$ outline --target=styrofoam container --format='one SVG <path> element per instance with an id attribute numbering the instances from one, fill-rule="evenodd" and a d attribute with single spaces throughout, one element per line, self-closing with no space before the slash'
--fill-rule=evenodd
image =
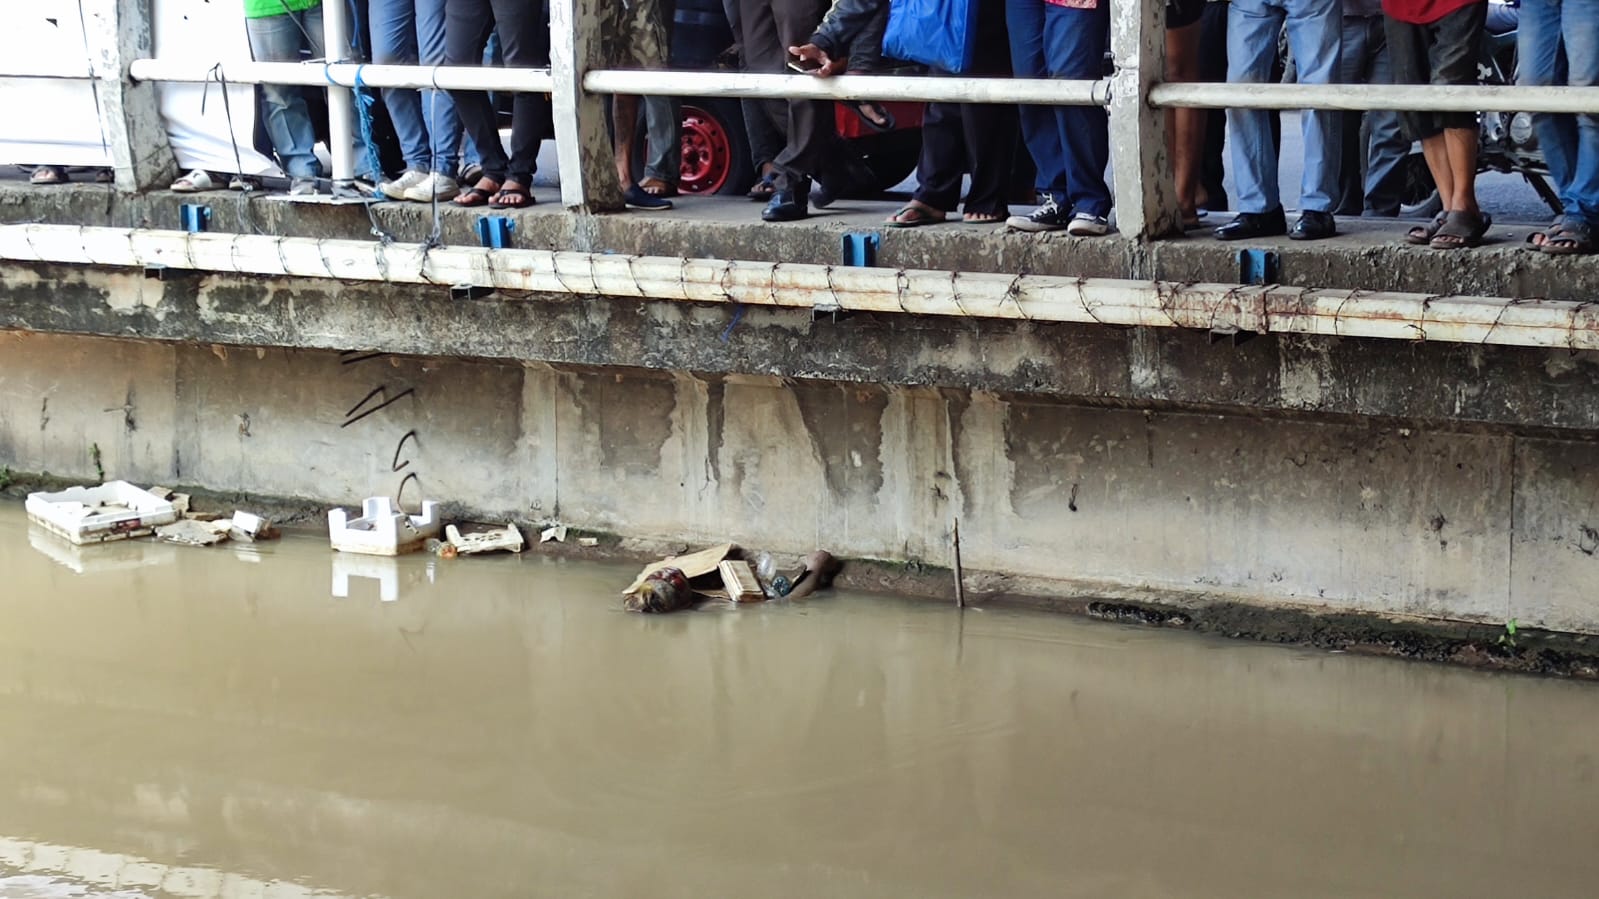
<path id="1" fill-rule="evenodd" d="M 363 501 L 361 518 L 350 519 L 345 509 L 337 508 L 328 513 L 331 548 L 339 551 L 375 555 L 392 556 L 417 551 L 427 539 L 439 537 L 441 526 L 435 501 L 423 501 L 420 515 L 413 516 L 396 510 L 390 497 L 371 497 Z"/>
<path id="2" fill-rule="evenodd" d="M 95 486 L 80 486 L 53 493 L 39 492 L 29 494 L 25 506 L 29 518 L 44 528 L 77 544 L 91 544 L 147 535 L 156 527 L 174 522 L 179 514 L 174 504 L 125 481 L 113 481 Z"/>

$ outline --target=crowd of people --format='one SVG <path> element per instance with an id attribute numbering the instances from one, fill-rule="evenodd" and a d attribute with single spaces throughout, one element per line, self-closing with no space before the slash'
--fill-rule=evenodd
<path id="1" fill-rule="evenodd" d="M 1169 110 L 1166 129 L 1183 229 L 1202 229 L 1207 214 L 1228 209 L 1234 216 L 1212 232 L 1221 241 L 1277 236 L 1313 241 L 1337 234 L 1337 215 L 1397 216 L 1403 163 L 1418 140 L 1442 205 L 1436 217 L 1407 231 L 1407 242 L 1446 250 L 1480 245 L 1492 222 L 1475 197 L 1479 126 L 1472 112 L 1300 112 L 1305 163 L 1292 227 L 1279 192 L 1280 117 L 1271 110 Z M 1288 76 L 1301 84 L 1377 83 L 1475 85 L 1489 0 L 1166 0 L 1166 81 L 1212 80 L 1223 71 L 1229 83 L 1265 83 Z M 1089 237 L 1110 232 L 1113 196 L 1106 178 L 1109 155 L 1108 117 L 1104 107 L 934 103 L 925 108 L 916 191 L 885 223 L 902 228 L 959 220 Z M 381 93 L 404 166 L 384 174 L 375 153 L 362 153 L 362 177 L 389 199 L 511 209 L 532 206 L 538 148 L 554 131 L 547 94 L 515 93 L 508 148 L 500 138 L 499 117 L 489 95 L 480 91 L 386 88 Z M 378 64 L 549 66 L 548 0 L 365 0 L 369 59 Z M 930 74 L 1093 80 L 1105 75 L 1112 3 L 1132 0 L 970 0 L 977 7 L 964 32 L 970 63 L 959 72 L 932 65 Z M 878 69 L 889 0 L 723 0 L 741 68 L 753 72 L 809 71 L 819 77 Z M 796 221 L 841 192 L 838 142 L 830 100 L 746 101 L 745 120 L 760 179 L 751 190 L 768 222 Z M 1529 239 L 1533 248 L 1552 254 L 1592 253 L 1599 220 L 1599 115 L 1538 114 L 1533 123 L 1563 213 Z M 616 178 L 628 208 L 670 209 L 678 181 L 679 109 L 669 98 L 615 96 L 610 112 Z M 1519 0 L 1519 84 L 1599 85 L 1599 0 Z M 305 88 L 265 85 L 260 92 L 265 133 L 294 193 L 315 193 L 324 171 L 313 149 L 318 136 Z M 321 0 L 242 0 L 250 50 L 257 61 L 323 58 Z M 605 58 L 622 67 L 668 68 L 673 0 L 623 0 L 615 23 L 602 34 Z M 1010 215 L 1018 159 L 1032 162 L 1036 206 L 1025 214 Z M 856 111 L 874 128 L 894 126 L 880 104 L 856 103 Z M 1229 203 L 1219 175 L 1223 129 L 1235 194 Z M 209 172 L 195 171 L 178 180 L 175 190 L 213 187 Z M 647 147 L 642 177 L 635 177 L 634 147 L 641 118 Z"/>

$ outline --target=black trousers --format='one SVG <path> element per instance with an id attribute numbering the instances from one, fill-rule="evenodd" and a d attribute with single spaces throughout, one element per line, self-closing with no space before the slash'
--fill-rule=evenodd
<path id="1" fill-rule="evenodd" d="M 742 52 L 746 71 L 767 73 L 787 73 L 787 47 L 806 44 L 829 7 L 829 0 L 737 0 L 742 34 Z M 773 100 L 762 105 L 768 116 L 787 137 L 786 145 L 773 161 L 779 190 L 795 189 L 806 178 L 826 169 L 834 150 L 836 135 L 833 102 L 809 100 Z"/>
<path id="2" fill-rule="evenodd" d="M 490 34 L 498 32 L 506 67 L 549 67 L 550 48 L 548 3 L 537 0 L 446 0 L 446 65 L 480 66 Z M 516 93 L 513 100 L 511 151 L 508 159 L 499 138 L 496 114 L 485 91 L 450 90 L 464 128 L 481 154 L 484 176 L 502 183 L 508 179 L 530 187 L 540 143 L 552 134 L 550 96 L 540 93 Z"/>
<path id="3" fill-rule="evenodd" d="M 922 128 L 922 149 L 917 168 L 918 186 L 913 198 L 931 207 L 946 212 L 953 211 L 959 203 L 963 174 L 971 172 L 971 186 L 965 200 L 966 213 L 1007 215 L 1011 181 L 1011 165 L 1019 138 L 1019 114 L 1015 105 L 932 103 L 926 106 Z M 1011 77 L 1012 69 L 1003 0 L 981 0 L 971 75 Z M 934 69 L 934 74 L 951 74 Z"/>

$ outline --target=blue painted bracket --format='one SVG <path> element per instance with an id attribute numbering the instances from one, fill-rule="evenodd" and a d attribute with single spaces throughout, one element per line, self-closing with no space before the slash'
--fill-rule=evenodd
<path id="1" fill-rule="evenodd" d="M 877 255 L 880 244 L 880 234 L 875 232 L 847 233 L 842 236 L 842 264 L 846 266 L 859 267 L 875 267 Z"/>
<path id="2" fill-rule="evenodd" d="M 515 227 L 515 221 L 505 216 L 483 216 L 476 221 L 476 230 L 482 246 L 492 248 L 506 248 L 511 246 L 511 235 Z"/>
<path id="3" fill-rule="evenodd" d="M 192 233 L 199 233 L 207 231 L 212 213 L 210 206 L 202 204 L 186 204 L 180 205 L 180 222 L 183 230 Z"/>
<path id="4" fill-rule="evenodd" d="M 1280 258 L 1277 252 L 1260 249 L 1244 249 L 1237 252 L 1236 257 L 1239 269 L 1239 283 L 1250 285 L 1262 285 L 1278 283 L 1280 275 Z"/>

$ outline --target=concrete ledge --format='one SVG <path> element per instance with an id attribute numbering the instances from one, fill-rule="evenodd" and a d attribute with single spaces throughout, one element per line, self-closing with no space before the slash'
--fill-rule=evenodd
<path id="1" fill-rule="evenodd" d="M 1076 402 L 1271 415 L 1337 415 L 1395 419 L 1421 427 L 1487 428 L 1516 433 L 1599 432 L 1599 353 L 1321 337 L 1264 336 L 1238 344 L 1193 331 L 920 316 L 861 314 L 836 322 L 795 310 L 750 307 L 740 316 L 730 306 L 572 296 L 451 301 L 445 288 L 221 275 L 155 281 L 133 271 L 82 266 L 0 263 L 0 329 L 238 346 L 370 351 L 414 356 L 459 357 L 948 388 L 1072 399 Z"/>
<path id="2" fill-rule="evenodd" d="M 953 224 L 915 229 L 886 229 L 881 221 L 895 206 L 889 202 L 843 201 L 801 223 L 771 226 L 758 221 L 758 205 L 737 198 L 687 197 L 672 212 L 570 217 L 553 202 L 507 216 L 516 221 L 515 245 L 532 248 L 821 263 L 838 263 L 842 234 L 869 230 L 881 234 L 880 264 L 893 267 L 1223 283 L 1238 281 L 1237 245 L 1218 242 L 1199 231 L 1194 237 L 1143 244 L 1117 237 L 1089 239 L 1001 232 L 993 226 Z M 1554 258 L 1520 249 L 1532 225 L 1499 225 L 1490 235 L 1490 244 L 1473 251 L 1443 252 L 1403 245 L 1401 237 L 1411 223 L 1345 218 L 1339 238 L 1307 244 L 1276 238 L 1247 244 L 1279 253 L 1281 283 L 1293 286 L 1587 301 L 1599 297 L 1599 256 Z M 200 203 L 212 207 L 211 231 L 354 239 L 372 239 L 373 223 L 403 242 L 421 242 L 433 232 L 432 209 L 418 204 L 383 203 L 373 206 L 371 221 L 360 206 L 317 206 L 231 192 L 120 194 L 108 186 L 78 184 L 43 189 L 0 182 L 0 221 L 168 229 L 179 227 L 181 204 Z M 447 203 L 438 210 L 440 237 L 448 245 L 478 245 L 473 222 L 482 215 L 507 213 L 457 209 Z"/>

